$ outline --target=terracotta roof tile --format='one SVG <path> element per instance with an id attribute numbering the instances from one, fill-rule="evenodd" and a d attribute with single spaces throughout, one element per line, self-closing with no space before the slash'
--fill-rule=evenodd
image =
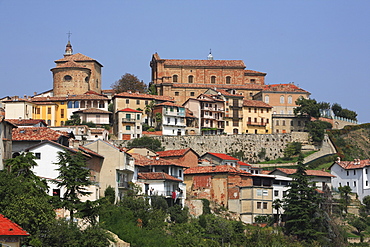
<path id="1" fill-rule="evenodd" d="M 198 67 L 237 67 L 245 69 L 244 68 L 246 67 L 243 61 L 241 60 L 207 60 L 183 59 L 163 59 L 164 61 L 164 65 L 167 66 L 186 66 L 193 67 L 191 66 Z"/>
<path id="2" fill-rule="evenodd" d="M 7 218 L 4 215 L 0 214 L 0 236 L 28 236 L 29 234 L 18 225 Z"/>
<path id="3" fill-rule="evenodd" d="M 62 132 L 53 130 L 46 127 L 19 127 L 12 130 L 12 137 L 13 141 L 40 141 L 45 140 L 54 141 L 58 140 L 59 137 L 63 135 L 67 137 L 68 137 L 68 133 L 66 132 Z"/>
<path id="4" fill-rule="evenodd" d="M 223 89 L 218 89 L 217 91 L 221 93 L 222 95 L 226 96 L 239 97 L 243 98 L 245 96 L 238 94 L 234 94 L 230 93 Z"/>
<path id="5" fill-rule="evenodd" d="M 56 60 L 55 61 L 56 63 L 60 62 L 71 61 L 96 61 L 96 60 L 89 57 L 80 53 L 77 53 L 72 55 L 66 56 L 63 58 Z"/>
<path id="6" fill-rule="evenodd" d="M 335 176 L 327 172 L 319 170 L 306 170 L 306 174 L 310 176 L 316 176 L 331 177 L 335 177 Z M 278 168 L 274 169 L 282 172 L 288 175 L 294 174 L 296 171 L 296 169 L 280 168 Z M 273 171 L 269 173 L 271 174 Z"/>
<path id="7" fill-rule="evenodd" d="M 142 111 L 137 110 L 129 108 L 125 108 L 125 109 L 118 110 L 117 112 L 131 112 L 142 113 Z"/>
<path id="8" fill-rule="evenodd" d="M 145 94 L 137 93 L 121 92 L 123 93 L 116 94 L 115 93 L 114 98 L 118 98 L 116 97 L 123 98 L 136 98 L 152 100 L 167 101 L 174 101 L 174 98 L 169 96 L 165 96 L 155 95 Z"/>
<path id="9" fill-rule="evenodd" d="M 141 172 L 143 173 L 138 173 L 138 179 L 151 180 L 169 180 L 173 181 L 182 182 L 182 180 L 169 175 L 169 174 L 162 172 Z"/>
<path id="10" fill-rule="evenodd" d="M 207 154 L 210 154 L 223 160 L 237 160 L 238 162 L 238 159 L 228 155 L 220 153 L 215 153 L 207 152 Z"/>
<path id="11" fill-rule="evenodd" d="M 185 155 L 190 149 L 191 148 L 187 148 L 185 149 L 174 150 L 160 151 L 156 152 L 159 156 L 160 157 L 166 157 L 181 156 Z"/>
<path id="12" fill-rule="evenodd" d="M 185 170 L 184 173 L 185 174 L 189 175 L 190 174 L 195 174 L 214 173 L 231 173 L 245 175 L 250 175 L 252 174 L 242 170 L 240 170 L 229 165 L 218 165 L 214 166 L 204 166 L 192 167 Z"/>
<path id="13" fill-rule="evenodd" d="M 89 68 L 85 67 L 84 66 L 77 63 L 73 61 L 69 61 L 65 63 L 63 63 L 58 65 L 57 68 L 82 68 L 90 70 Z"/>
<path id="14" fill-rule="evenodd" d="M 183 106 L 176 104 L 172 102 L 164 102 L 156 105 L 157 106 L 170 106 L 179 107 L 183 108 Z"/>
<path id="15" fill-rule="evenodd" d="M 267 108 L 271 108 L 273 107 L 268 104 L 263 102 L 264 101 L 252 100 L 243 100 L 243 106 L 249 107 L 248 106 L 254 107 Z"/>
<path id="16" fill-rule="evenodd" d="M 333 164 L 338 164 L 340 166 L 345 169 L 357 169 L 366 167 L 370 166 L 370 159 L 366 159 L 368 160 L 351 161 L 337 161 Z"/>
<path id="17" fill-rule="evenodd" d="M 276 91 L 277 92 L 294 92 L 309 93 L 308 91 L 304 90 L 293 84 L 274 84 L 270 85 L 264 85 L 263 87 L 263 91 L 272 92 Z"/>
<path id="18" fill-rule="evenodd" d="M 237 163 L 242 166 L 247 166 L 251 167 L 251 165 L 241 161 L 238 161 Z"/>
<path id="19" fill-rule="evenodd" d="M 102 95 L 98 94 L 83 94 L 81 95 L 71 95 L 65 96 L 59 97 L 61 96 L 55 97 L 34 97 L 31 99 L 33 103 L 34 102 L 46 102 L 59 101 L 78 100 L 108 100 L 107 96 Z"/>
<path id="20" fill-rule="evenodd" d="M 75 113 L 79 113 L 90 114 L 112 114 L 111 112 L 95 108 L 90 108 L 86 109 L 73 112 Z"/>
<path id="21" fill-rule="evenodd" d="M 47 125 L 45 121 L 46 120 L 40 119 L 6 119 L 6 120 L 14 125 L 19 126 L 31 126 L 35 125 L 39 123 L 44 123 L 42 124 Z"/>
<path id="22" fill-rule="evenodd" d="M 171 85 L 173 86 L 171 87 L 178 88 L 196 88 L 215 89 L 213 88 L 220 89 L 233 89 L 252 90 L 262 90 L 263 86 L 264 85 L 254 84 L 246 84 L 242 85 L 232 84 L 207 84 L 187 83 L 175 83 Z"/>
<path id="23" fill-rule="evenodd" d="M 142 155 L 135 153 L 131 153 L 132 156 L 135 160 L 135 165 L 144 166 L 174 166 L 183 167 L 187 167 L 187 166 L 173 162 L 157 157 L 149 158 Z"/>
<path id="24" fill-rule="evenodd" d="M 58 146 L 69 151 L 73 153 L 75 153 L 79 152 L 79 150 L 74 148 L 68 147 L 54 141 L 47 140 L 43 140 L 43 141 L 24 150 L 27 152 L 28 152 L 34 148 L 46 144 L 44 143 L 49 143 L 53 145 Z M 81 153 L 86 157 L 91 158 L 90 154 L 83 152 Z"/>
<path id="25" fill-rule="evenodd" d="M 105 129 L 101 128 L 90 128 L 91 135 L 92 134 L 102 134 L 103 133 Z"/>

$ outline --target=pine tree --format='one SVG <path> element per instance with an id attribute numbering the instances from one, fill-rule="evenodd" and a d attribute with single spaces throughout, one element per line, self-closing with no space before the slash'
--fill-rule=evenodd
<path id="1" fill-rule="evenodd" d="M 59 162 L 55 163 L 60 166 L 57 170 L 59 171 L 59 175 L 57 178 L 57 183 L 59 188 L 63 187 L 65 191 L 63 195 L 62 202 L 63 207 L 70 211 L 70 218 L 72 222 L 73 220 L 74 211 L 80 206 L 81 202 L 79 196 L 83 196 L 88 195 L 91 193 L 86 190 L 88 186 L 93 183 L 89 180 L 90 172 L 86 166 L 85 158 L 81 152 L 74 154 L 68 151 L 63 152 L 58 152 L 58 158 Z"/>
<path id="2" fill-rule="evenodd" d="M 322 215 L 320 211 L 320 198 L 314 185 L 308 181 L 308 178 L 305 167 L 303 164 L 303 157 L 301 154 L 298 161 L 297 171 L 292 176 L 293 180 L 292 181 L 287 195 L 284 199 L 284 206 L 286 218 L 285 231 L 288 235 L 295 235 L 298 239 L 307 241 L 316 240 L 321 236 L 324 235 L 322 227 Z"/>

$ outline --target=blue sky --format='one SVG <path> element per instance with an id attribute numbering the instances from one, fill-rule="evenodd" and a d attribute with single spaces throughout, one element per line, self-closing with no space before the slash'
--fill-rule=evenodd
<path id="1" fill-rule="evenodd" d="M 223 1 L 219 0 L 181 1 L 126 1 L 122 0 L 98 1 L 91 0 L 59 1 L 0 0 L 0 62 L 1 80 L 0 97 L 15 95 L 31 95 L 35 92 L 42 92 L 52 88 L 52 75 L 50 69 L 54 67 L 54 60 L 62 58 L 68 37 L 66 33 L 70 31 L 74 53 L 81 53 L 97 60 L 103 65 L 103 88 L 107 89 L 125 73 L 131 73 L 147 83 L 150 81 L 150 68 L 149 64 L 152 54 L 156 52 L 163 58 L 186 59 L 206 59 L 210 48 L 215 59 L 235 59 L 244 61 L 248 69 L 266 72 L 266 84 L 284 83 L 292 82 L 311 93 L 311 98 L 321 101 L 340 104 L 345 108 L 356 111 L 360 122 L 370 122 L 369 104 L 370 86 L 368 74 L 370 66 L 370 0 L 347 1 L 338 0 L 334 1 L 260 0 L 256 1 L 238 0 Z"/>

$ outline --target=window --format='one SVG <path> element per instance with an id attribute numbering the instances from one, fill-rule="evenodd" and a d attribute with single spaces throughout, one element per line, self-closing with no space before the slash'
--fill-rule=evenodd
<path id="1" fill-rule="evenodd" d="M 356 170 L 353 170 L 353 175 L 356 175 Z"/>
<path id="2" fill-rule="evenodd" d="M 279 120 L 276 120 L 276 126 L 279 126 Z"/>
<path id="3" fill-rule="evenodd" d="M 148 105 L 148 101 L 146 99 L 145 104 L 146 105 Z"/>
<path id="4" fill-rule="evenodd" d="M 47 120 L 47 123 L 50 127 L 51 123 L 51 120 Z"/>
<path id="5" fill-rule="evenodd" d="M 61 118 L 64 118 L 64 109 L 61 109 Z"/>
<path id="6" fill-rule="evenodd" d="M 257 108 L 254 108 L 254 113 L 257 113 Z"/>
<path id="7" fill-rule="evenodd" d="M 257 189 L 257 196 L 262 196 L 262 189 Z"/>
<path id="8" fill-rule="evenodd" d="M 368 174 L 368 169 L 365 169 L 365 173 Z"/>
<path id="9" fill-rule="evenodd" d="M 354 181 L 354 187 L 356 187 L 356 181 Z"/>
<path id="10" fill-rule="evenodd" d="M 262 114 L 264 111 L 262 107 L 261 112 Z"/>
<path id="11" fill-rule="evenodd" d="M 288 104 L 292 104 L 292 96 L 288 96 Z"/>
<path id="12" fill-rule="evenodd" d="M 34 154 L 36 158 L 34 159 L 41 159 L 41 153 L 34 153 Z"/>
<path id="13" fill-rule="evenodd" d="M 263 190 L 263 196 L 268 196 L 268 190 Z"/>
<path id="14" fill-rule="evenodd" d="M 282 123 L 283 126 L 285 126 L 285 120 L 283 120 Z"/>
<path id="15" fill-rule="evenodd" d="M 56 197 L 60 197 L 60 189 L 53 189 L 52 195 Z"/>
<path id="16" fill-rule="evenodd" d="M 138 131 L 140 128 L 140 126 L 137 126 Z"/>
<path id="17" fill-rule="evenodd" d="M 347 176 L 349 176 L 349 171 L 345 171 L 347 172 Z"/>
<path id="18" fill-rule="evenodd" d="M 231 82 L 231 78 L 232 77 L 228 76 L 226 78 L 226 84 L 230 84 Z"/>
<path id="19" fill-rule="evenodd" d="M 254 79 L 250 79 L 251 84 L 252 83 L 255 83 L 257 81 Z"/>
<path id="20" fill-rule="evenodd" d="M 347 186 L 350 186 L 350 184 L 351 183 L 347 182 Z"/>
<path id="21" fill-rule="evenodd" d="M 89 77 L 85 77 L 85 82 L 89 83 L 87 82 L 89 82 Z"/>
<path id="22" fill-rule="evenodd" d="M 366 183 L 366 186 L 368 186 L 368 181 L 364 182 Z"/>
<path id="23" fill-rule="evenodd" d="M 171 122 L 171 118 L 167 118 L 167 123 L 169 124 Z"/>
<path id="24" fill-rule="evenodd" d="M 175 92 L 175 96 L 179 96 L 179 92 Z"/>
<path id="25" fill-rule="evenodd" d="M 196 94 L 194 92 L 190 92 L 190 96 L 194 96 Z"/>
<path id="26" fill-rule="evenodd" d="M 74 104 L 74 108 L 79 108 L 79 101 L 75 101 Z"/>
<path id="27" fill-rule="evenodd" d="M 126 119 L 131 119 L 131 114 L 126 114 Z"/>
<path id="28" fill-rule="evenodd" d="M 211 78 L 211 82 L 212 84 L 216 83 L 216 76 L 212 76 Z"/>
<path id="29" fill-rule="evenodd" d="M 285 102 L 283 94 L 281 97 L 280 95 L 280 103 L 283 104 Z"/>
<path id="30" fill-rule="evenodd" d="M 263 202 L 263 209 L 267 209 L 268 203 L 267 202 Z"/>
<path id="31" fill-rule="evenodd" d="M 299 126 L 301 126 L 301 121 L 298 121 L 297 124 Z"/>
<path id="32" fill-rule="evenodd" d="M 140 104 L 140 100 L 136 100 L 136 104 L 139 105 Z"/>
<path id="33" fill-rule="evenodd" d="M 104 101 L 99 101 L 99 108 L 104 108 Z"/>
<path id="34" fill-rule="evenodd" d="M 40 114 L 40 108 L 36 108 L 36 114 Z"/>
<path id="35" fill-rule="evenodd" d="M 137 114 L 136 119 L 139 120 L 140 120 L 140 114 Z"/>
<path id="36" fill-rule="evenodd" d="M 69 75 L 65 75 L 67 76 L 64 76 L 64 80 L 67 81 L 71 81 L 72 79 L 73 78 Z"/>
<path id="37" fill-rule="evenodd" d="M 129 99 L 126 99 L 126 104 L 129 104 Z"/>
<path id="38" fill-rule="evenodd" d="M 178 171 L 179 177 L 182 177 L 182 170 L 180 170 Z"/>
<path id="39" fill-rule="evenodd" d="M 254 118 L 254 122 L 257 123 L 257 118 Z"/>
<path id="40" fill-rule="evenodd" d="M 269 124 L 269 119 L 266 119 L 266 123 Z"/>
<path id="41" fill-rule="evenodd" d="M 178 82 L 178 75 L 173 75 L 173 80 L 174 84 L 176 82 Z"/>
<path id="42" fill-rule="evenodd" d="M 265 98 L 265 103 L 269 103 L 269 95 L 266 95 Z"/>
<path id="43" fill-rule="evenodd" d="M 126 130 L 131 130 L 131 126 L 127 125 L 126 128 Z"/>
<path id="44" fill-rule="evenodd" d="M 262 202 L 261 204 L 261 202 L 257 202 L 257 209 L 261 209 Z"/>
<path id="45" fill-rule="evenodd" d="M 193 83 L 193 78 L 194 78 L 191 74 L 188 78 L 188 83 Z"/>
<path id="46" fill-rule="evenodd" d="M 47 114 L 51 114 L 51 107 L 48 107 L 47 112 Z"/>
<path id="47" fill-rule="evenodd" d="M 99 81 L 100 80 L 96 79 L 96 88 L 100 87 L 99 86 Z"/>

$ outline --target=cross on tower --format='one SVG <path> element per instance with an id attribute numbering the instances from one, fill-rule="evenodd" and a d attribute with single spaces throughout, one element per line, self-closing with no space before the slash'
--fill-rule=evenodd
<path id="1" fill-rule="evenodd" d="M 72 33 L 70 31 L 67 33 L 68 37 L 68 41 L 70 41 L 70 37 Z"/>

